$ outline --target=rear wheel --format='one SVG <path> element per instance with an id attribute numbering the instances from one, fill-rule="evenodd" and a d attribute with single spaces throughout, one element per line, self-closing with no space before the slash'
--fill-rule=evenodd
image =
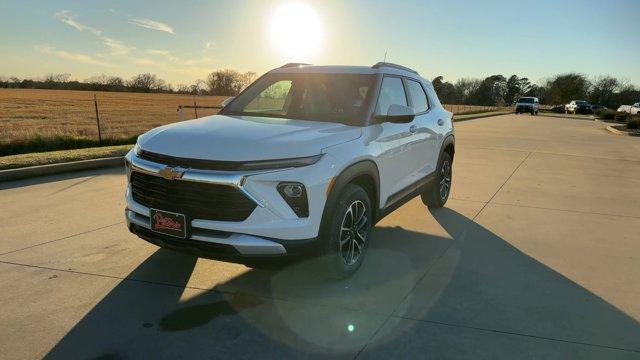
<path id="1" fill-rule="evenodd" d="M 329 238 L 325 264 L 328 268 L 330 274 L 340 278 L 347 278 L 354 274 L 362 264 L 368 247 L 368 239 L 373 221 L 370 199 L 364 189 L 357 185 L 349 184 L 343 190 L 334 209 L 327 233 Z"/>
<path id="2" fill-rule="evenodd" d="M 423 203 L 430 208 L 439 208 L 444 206 L 448 199 L 450 193 L 452 181 L 452 160 L 449 153 L 446 152 L 442 154 L 439 164 L 436 180 L 421 196 Z"/>

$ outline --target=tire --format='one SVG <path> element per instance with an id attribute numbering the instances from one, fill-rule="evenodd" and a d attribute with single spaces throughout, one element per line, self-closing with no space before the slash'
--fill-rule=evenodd
<path id="1" fill-rule="evenodd" d="M 347 278 L 353 275 L 362 264 L 368 248 L 369 236 L 373 221 L 370 199 L 365 190 L 360 186 L 348 184 L 341 192 L 335 206 L 332 210 L 332 214 L 323 235 L 328 239 L 323 264 L 330 276 L 340 278 Z"/>
<path id="2" fill-rule="evenodd" d="M 421 196 L 423 203 L 431 209 L 443 207 L 447 201 L 450 193 L 452 177 L 452 160 L 450 154 L 445 151 L 440 158 L 437 173 L 436 180 Z"/>

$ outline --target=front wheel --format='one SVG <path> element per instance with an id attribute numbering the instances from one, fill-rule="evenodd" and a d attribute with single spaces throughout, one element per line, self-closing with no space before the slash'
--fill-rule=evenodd
<path id="1" fill-rule="evenodd" d="M 329 239 L 325 263 L 329 268 L 329 273 L 339 278 L 347 278 L 354 274 L 362 264 L 368 247 L 368 239 L 373 221 L 370 198 L 361 186 L 349 184 L 342 191 L 334 209 L 331 221 L 327 230 Z"/>
<path id="2" fill-rule="evenodd" d="M 449 153 L 446 152 L 442 154 L 437 172 L 436 180 L 421 196 L 423 203 L 430 208 L 439 208 L 444 206 L 448 199 L 450 193 L 452 181 L 452 159 Z"/>

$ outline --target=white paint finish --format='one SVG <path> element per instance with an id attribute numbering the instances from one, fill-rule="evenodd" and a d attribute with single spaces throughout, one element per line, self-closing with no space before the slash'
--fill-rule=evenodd
<path id="1" fill-rule="evenodd" d="M 191 222 L 194 227 L 262 237 L 290 240 L 309 239 L 318 236 L 326 201 L 326 190 L 331 180 L 353 164 L 366 160 L 372 161 L 379 170 L 380 189 L 378 207 L 383 207 L 390 196 L 406 188 L 435 170 L 440 147 L 445 136 L 453 132 L 450 113 L 443 109 L 429 82 L 415 74 L 405 70 L 385 67 L 375 69 L 368 67 L 327 67 L 303 66 L 276 69 L 272 72 L 300 72 L 381 74 L 405 77 L 420 81 L 429 98 L 430 111 L 418 114 L 410 123 L 399 124 L 387 122 L 360 127 L 334 123 L 274 118 L 218 115 L 169 125 L 154 129 L 140 137 L 139 146 L 144 150 L 177 157 L 227 161 L 250 161 L 295 158 L 325 154 L 316 164 L 303 167 L 253 173 L 223 172 L 208 172 L 212 179 L 247 176 L 241 187 L 260 205 L 245 221 L 236 222 L 196 219 Z M 309 202 L 309 218 L 298 218 L 275 188 L 282 181 L 294 181 L 304 184 Z M 199 171 L 186 169 L 183 180 L 194 180 L 191 175 Z M 127 200 L 130 210 L 137 206 L 129 196 Z"/>

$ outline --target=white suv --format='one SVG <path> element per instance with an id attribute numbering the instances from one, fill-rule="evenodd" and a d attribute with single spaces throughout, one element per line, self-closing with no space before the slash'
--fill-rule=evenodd
<path id="1" fill-rule="evenodd" d="M 126 219 L 130 231 L 157 245 L 209 258 L 252 264 L 266 258 L 322 254 L 330 269 L 342 277 L 351 275 L 361 264 L 367 250 L 370 230 L 377 221 L 418 194 L 429 207 L 443 207 L 450 193 L 454 152 L 454 132 L 452 114 L 442 107 L 430 82 L 411 69 L 388 63 L 378 63 L 372 67 L 287 65 L 266 73 L 224 107 L 217 115 L 158 127 L 140 136 L 136 145 L 125 157 L 129 185 L 126 192 Z"/>

